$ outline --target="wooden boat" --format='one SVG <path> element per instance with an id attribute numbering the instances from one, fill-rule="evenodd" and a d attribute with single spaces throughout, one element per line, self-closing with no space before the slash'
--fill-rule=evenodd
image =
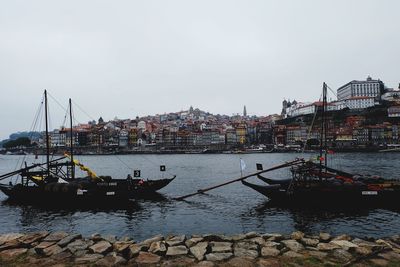
<path id="1" fill-rule="evenodd" d="M 175 176 L 169 179 L 153 180 L 132 179 L 129 175 L 127 179 L 113 179 L 109 176 L 98 176 L 91 170 L 80 162 L 73 158 L 72 123 L 72 109 L 71 100 L 69 101 L 71 138 L 70 143 L 70 154 L 54 160 L 50 160 L 50 151 L 47 114 L 47 92 L 45 91 L 44 95 L 46 128 L 46 162 L 41 164 L 34 164 L 6 174 L 0 175 L 0 181 L 16 175 L 21 176 L 21 182 L 17 184 L 0 184 L 0 190 L 14 201 L 26 203 L 38 202 L 44 204 L 49 202 L 74 204 L 86 205 L 91 203 L 97 205 L 116 203 L 129 203 L 132 199 L 153 194 L 158 190 L 166 186 L 175 179 Z M 75 167 L 77 166 L 87 173 L 87 177 L 79 178 L 75 177 Z"/>
<path id="2" fill-rule="evenodd" d="M 267 197 L 275 204 L 286 206 L 329 206 L 334 207 L 340 205 L 352 205 L 391 206 L 396 204 L 400 199 L 400 181 L 396 180 L 388 180 L 364 176 L 349 175 L 345 176 L 338 174 L 340 171 L 336 172 L 331 168 L 320 173 L 318 164 L 308 161 L 292 168 L 292 175 L 296 176 L 302 173 L 301 177 L 294 177 L 288 184 L 286 180 L 272 180 L 274 179 L 262 180 L 269 183 L 265 185 L 260 185 L 244 181 L 242 183 Z"/>
<path id="3" fill-rule="evenodd" d="M 54 201 L 58 202 L 63 201 L 71 204 L 80 203 L 88 203 L 99 204 L 104 202 L 108 203 L 113 202 L 125 202 L 131 199 L 149 198 L 157 194 L 156 192 L 166 186 L 176 178 L 175 177 L 157 180 L 127 179 L 115 179 L 100 177 L 103 180 L 94 180 L 89 177 L 80 178 L 76 178 L 72 180 L 64 180 L 61 178 L 55 182 L 51 181 L 33 185 L 24 185 L 21 183 L 13 185 L 0 184 L 0 190 L 10 198 L 15 201 L 29 203 L 33 201 L 38 202 Z"/>
<path id="4" fill-rule="evenodd" d="M 326 98 L 326 85 L 324 82 L 323 94 L 322 117 L 319 164 L 312 161 L 302 160 L 301 164 L 297 164 L 291 167 L 291 177 L 285 180 L 271 179 L 258 175 L 258 178 L 267 185 L 260 185 L 241 180 L 244 185 L 253 189 L 269 198 L 271 202 L 279 205 L 300 206 L 304 207 L 315 206 L 326 206 L 351 205 L 391 206 L 396 204 L 400 199 L 400 180 L 389 180 L 377 177 L 355 175 L 350 173 L 335 169 L 327 166 L 328 149 L 326 143 L 326 126 L 325 122 Z"/>

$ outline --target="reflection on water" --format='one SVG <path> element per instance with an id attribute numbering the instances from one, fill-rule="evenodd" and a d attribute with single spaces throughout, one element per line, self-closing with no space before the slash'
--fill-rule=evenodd
<path id="1" fill-rule="evenodd" d="M 263 163 L 265 167 L 272 166 L 299 156 L 299 154 L 253 154 L 251 155 L 133 155 L 119 156 L 119 160 L 112 156 L 93 156 L 79 157 L 79 160 L 87 164 L 99 174 L 125 178 L 129 171 L 121 165 L 120 159 L 133 168 L 141 169 L 145 178 L 159 178 L 176 174 L 177 178 L 167 187 L 163 189 L 156 199 L 139 200 L 132 205 L 125 207 L 70 208 L 55 206 L 43 207 L 18 205 L 5 201 L 6 197 L 0 193 L 0 216 L 1 232 L 23 232 L 43 230 L 78 232 L 87 235 L 95 233 L 114 234 L 118 236 L 130 236 L 138 240 L 157 234 L 180 233 L 188 234 L 201 233 L 221 233 L 230 234 L 249 231 L 290 233 L 295 230 L 300 230 L 310 234 L 326 231 L 334 234 L 347 233 L 362 237 L 367 236 L 385 236 L 398 233 L 400 229 L 399 209 L 382 209 L 366 207 L 354 209 L 346 207 L 338 207 L 334 209 L 287 208 L 271 206 L 265 197 L 238 183 L 223 187 L 183 201 L 174 201 L 173 198 L 240 176 L 239 157 L 243 158 L 248 166 L 247 173 L 254 171 L 256 162 Z M 396 176 L 400 154 L 353 154 L 340 154 L 331 160 L 334 165 L 344 170 L 355 173 L 366 173 L 391 178 Z M 14 156 L 0 156 L 0 174 L 12 170 L 20 157 Z M 288 171 L 280 170 L 268 175 L 277 179 L 287 177 Z M 158 172 L 161 164 L 167 165 L 169 173 L 165 174 Z M 249 178 L 251 182 L 260 183 L 256 178 Z"/>
<path id="2" fill-rule="evenodd" d="M 349 233 L 363 237 L 368 236 L 372 236 L 376 237 L 387 236 L 394 234 L 400 226 L 398 221 L 400 208 L 388 208 L 390 209 L 347 206 L 348 207 L 325 208 L 315 207 L 306 209 L 298 207 L 293 208 L 272 206 L 267 200 L 265 202 L 255 207 L 242 215 L 242 220 L 248 220 L 252 217 L 253 223 L 257 222 L 260 227 L 267 224 L 277 224 L 277 222 L 290 221 L 290 225 L 295 229 L 310 234 L 315 234 L 324 231 L 336 234 Z"/>

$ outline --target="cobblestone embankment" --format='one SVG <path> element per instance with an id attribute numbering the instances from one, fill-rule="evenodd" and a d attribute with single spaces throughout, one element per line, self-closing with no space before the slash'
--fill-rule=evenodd
<path id="1" fill-rule="evenodd" d="M 315 236 L 308 236 L 301 232 L 295 232 L 290 235 L 249 233 L 229 236 L 212 234 L 187 236 L 183 235 L 169 236 L 158 235 L 143 241 L 135 241 L 128 237 L 119 238 L 97 234 L 87 237 L 81 235 L 61 232 L 39 232 L 25 234 L 13 233 L 0 235 L 0 266 L 131 266 L 236 266 L 240 267 L 255 266 L 400 266 L 400 236 L 394 236 L 380 239 L 366 238 L 354 238 L 348 235 L 332 236 L 326 232 Z"/>

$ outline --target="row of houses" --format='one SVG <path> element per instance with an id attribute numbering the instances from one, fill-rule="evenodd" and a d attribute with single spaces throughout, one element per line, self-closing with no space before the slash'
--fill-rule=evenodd
<path id="1" fill-rule="evenodd" d="M 354 127 L 345 127 L 333 130 L 327 132 L 327 139 L 331 147 L 332 146 L 337 146 L 341 147 L 346 146 L 353 146 L 355 145 L 360 147 L 373 146 L 377 146 L 393 144 L 400 144 L 399 131 L 400 124 L 391 124 L 386 122 L 381 124 Z M 320 130 L 315 130 L 309 131 L 309 127 L 303 126 L 278 126 L 274 128 L 274 138 L 276 144 L 291 145 L 304 145 L 311 140 L 316 140 L 318 144 L 320 137 Z"/>
<path id="2" fill-rule="evenodd" d="M 92 122 L 88 124 L 81 124 L 72 128 L 72 137 L 73 145 L 77 147 L 113 147 L 128 148 L 140 146 L 175 147 L 204 147 L 217 145 L 233 147 L 242 146 L 249 144 L 264 143 L 272 143 L 272 126 L 275 120 L 280 119 L 280 116 L 274 115 L 266 117 L 228 116 L 214 115 L 200 111 L 191 109 L 184 112 L 145 117 L 132 120 L 120 120 L 116 119 L 105 123 L 101 117 L 98 122 Z M 60 128 L 49 133 L 51 147 L 57 148 L 68 147 L 71 143 L 71 130 L 68 128 Z M 40 143 L 44 147 L 44 137 Z"/>
<path id="3" fill-rule="evenodd" d="M 399 134 L 400 124 L 400 110 L 395 106 L 393 113 L 388 112 L 394 108 L 392 107 L 387 108 L 386 118 L 379 117 L 371 119 L 371 113 L 360 115 L 349 114 L 343 113 L 345 117 L 341 120 L 335 120 L 332 114 L 328 117 L 326 129 L 327 130 L 326 137 L 329 146 L 341 148 L 360 148 L 384 146 L 396 145 L 400 144 L 400 138 Z M 315 145 L 320 143 L 321 124 L 317 117 L 317 121 L 313 126 L 301 120 L 292 121 L 287 123 L 287 119 L 279 122 L 273 128 L 274 143 L 279 145 L 298 145 L 302 146 L 314 144 Z"/>

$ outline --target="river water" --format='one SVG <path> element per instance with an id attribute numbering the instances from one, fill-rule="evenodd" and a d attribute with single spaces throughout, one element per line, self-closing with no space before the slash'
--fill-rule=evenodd
<path id="1" fill-rule="evenodd" d="M 244 174 L 255 172 L 255 163 L 261 163 L 267 168 L 300 157 L 308 158 L 316 155 L 291 153 L 272 153 L 270 154 L 248 154 L 242 155 L 226 154 L 154 155 L 85 156 L 77 157 L 80 161 L 95 170 L 97 174 L 123 178 L 134 169 L 140 169 L 143 178 L 155 178 L 168 177 L 176 174 L 177 178 L 169 185 L 160 191 L 165 198 L 158 200 L 140 200 L 131 208 L 104 209 L 100 207 L 89 210 L 44 208 L 9 204 L 5 195 L 0 192 L 0 233 L 13 232 L 25 232 L 42 230 L 76 232 L 88 235 L 95 233 L 129 236 L 139 240 L 158 234 L 198 234 L 211 233 L 230 234 L 254 231 L 289 233 L 295 230 L 299 230 L 309 233 L 329 232 L 333 234 L 347 233 L 361 237 L 367 236 L 380 237 L 400 233 L 400 210 L 372 209 L 365 207 L 354 209 L 343 207 L 333 210 L 325 210 L 293 209 L 270 207 L 266 197 L 244 186 L 239 182 L 211 191 L 207 194 L 195 196 L 184 201 L 175 201 L 171 198 L 194 192 L 198 189 L 218 184 L 240 176 L 240 157 L 247 164 Z M 349 172 L 376 175 L 389 178 L 400 178 L 400 153 L 345 153 L 333 155 L 330 161 L 334 166 Z M 10 156 L 0 155 L 0 174 L 14 170 L 21 162 L 24 156 Z M 286 178 L 289 174 L 288 170 L 279 170 L 268 174 L 268 178 Z M 159 172 L 159 165 L 166 165 L 167 172 Z M 29 163 L 34 161 L 33 156 L 27 156 L 25 160 Z M 250 182 L 259 183 L 256 178 L 249 178 Z"/>

